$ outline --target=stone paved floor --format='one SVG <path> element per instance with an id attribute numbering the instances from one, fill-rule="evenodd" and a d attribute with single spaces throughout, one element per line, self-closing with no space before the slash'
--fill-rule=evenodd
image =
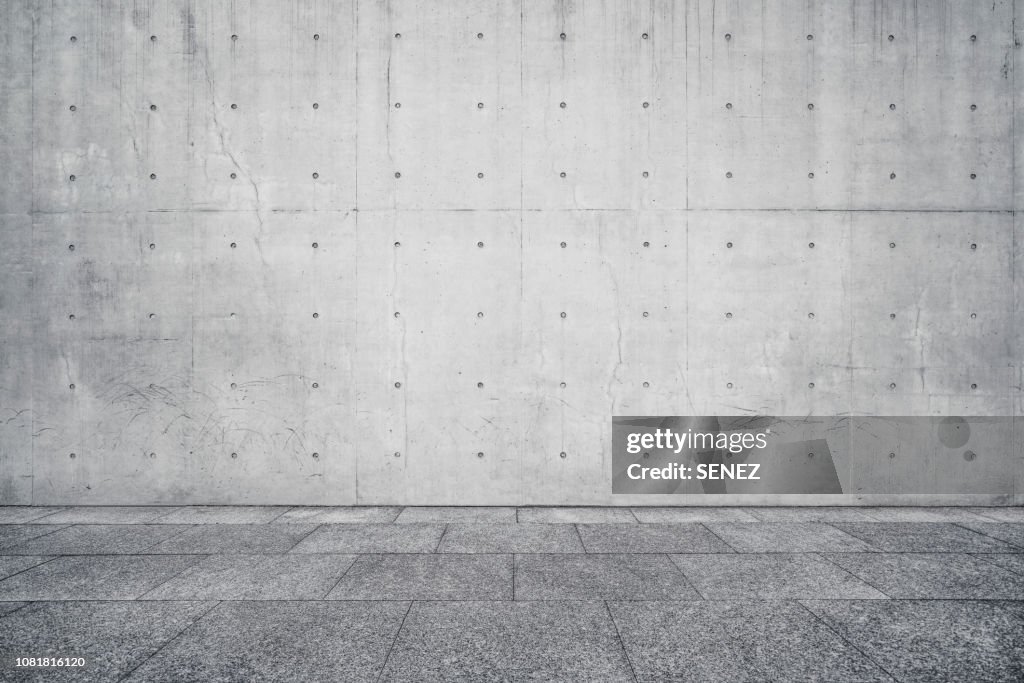
<path id="1" fill-rule="evenodd" d="M 195 681 L 753 681 L 1024 681 L 1024 508 L 566 508 L 0 507 L 0 680 Z M 83 669 L 15 669 L 14 657 L 85 657 Z"/>

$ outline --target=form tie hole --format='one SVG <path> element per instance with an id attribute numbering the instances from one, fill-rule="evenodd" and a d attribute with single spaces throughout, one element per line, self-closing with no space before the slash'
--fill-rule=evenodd
<path id="1" fill-rule="evenodd" d="M 567 458 L 567 453 L 563 451 L 561 452 L 560 453 L 560 458 L 564 459 Z"/>
<path id="2" fill-rule="evenodd" d="M 478 452 L 477 455 L 478 458 L 482 458 L 484 457 L 484 453 L 482 452 Z"/>

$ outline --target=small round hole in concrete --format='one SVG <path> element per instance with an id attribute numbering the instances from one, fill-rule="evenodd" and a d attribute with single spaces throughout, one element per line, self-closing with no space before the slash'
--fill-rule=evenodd
<path id="1" fill-rule="evenodd" d="M 726 243 L 726 248 L 730 249 L 733 248 L 733 244 L 731 241 Z"/>
<path id="2" fill-rule="evenodd" d="M 238 39 L 238 35 L 236 34 L 231 35 L 231 41 L 237 41 Z"/>
<path id="3" fill-rule="evenodd" d="M 70 42 L 75 43 L 76 43 L 78 39 L 77 38 L 76 36 L 71 36 L 70 38 Z"/>
<path id="4" fill-rule="evenodd" d="M 394 106 L 396 109 L 400 109 L 402 105 L 401 104 L 400 102 L 396 102 L 394 105 Z"/>
<path id="5" fill-rule="evenodd" d="M 970 248 L 972 250 L 976 250 L 977 248 L 977 244 L 975 243 L 971 243 Z"/>
<path id="6" fill-rule="evenodd" d="M 561 382 L 560 384 L 560 388 L 566 388 L 566 386 L 567 386 L 565 382 Z"/>
<path id="7" fill-rule="evenodd" d="M 564 33 L 560 33 L 560 39 L 562 40 L 566 40 L 567 35 L 563 32 Z"/>
<path id="8" fill-rule="evenodd" d="M 734 315 L 730 312 L 728 312 L 724 315 L 727 319 L 731 319 L 733 316 Z"/>
<path id="9" fill-rule="evenodd" d="M 235 242 L 231 242 L 233 243 L 230 243 L 230 248 L 233 249 L 237 248 L 237 244 Z"/>
<path id="10" fill-rule="evenodd" d="M 481 311 L 482 312 L 478 312 L 477 315 L 478 318 L 482 318 L 484 317 L 484 313 Z"/>
<path id="11" fill-rule="evenodd" d="M 733 176 L 732 172 L 726 172 L 725 177 L 728 178 L 732 178 Z"/>
<path id="12" fill-rule="evenodd" d="M 70 175 L 69 178 L 70 181 L 73 182 L 76 180 L 76 176 L 74 175 Z"/>
<path id="13" fill-rule="evenodd" d="M 567 453 L 563 451 L 561 452 L 560 453 L 560 458 L 564 459 L 567 458 Z"/>
<path id="14" fill-rule="evenodd" d="M 567 173 L 563 171 L 563 172 L 560 173 L 560 177 L 562 178 L 566 178 Z"/>
<path id="15" fill-rule="evenodd" d="M 564 319 L 567 317 L 567 313 L 565 312 L 561 312 L 560 315 L 560 317 Z"/>
<path id="16" fill-rule="evenodd" d="M 643 243 L 643 247 L 647 248 L 651 245 L 650 244 L 648 241 L 646 241 L 644 242 Z"/>
<path id="17" fill-rule="evenodd" d="M 311 384 L 313 389 L 317 389 L 319 388 L 319 384 L 315 382 Z"/>
<path id="18" fill-rule="evenodd" d="M 236 103 L 232 103 L 229 107 L 233 110 L 237 110 L 238 106 Z"/>
<path id="19" fill-rule="evenodd" d="M 896 456 L 897 455 L 893 452 L 891 452 L 887 455 L 890 459 L 894 459 Z"/>
<path id="20" fill-rule="evenodd" d="M 319 314 L 316 312 L 315 311 L 312 315 L 312 316 L 314 319 L 318 319 L 319 318 Z"/>
<path id="21" fill-rule="evenodd" d="M 972 34 L 970 37 L 970 41 L 973 42 L 974 42 L 977 40 L 977 36 Z"/>
<path id="22" fill-rule="evenodd" d="M 151 180 L 156 180 L 157 177 L 156 174 L 151 173 L 149 177 L 150 177 Z"/>
<path id="23" fill-rule="evenodd" d="M 649 317 L 649 312 L 645 311 L 644 311 L 642 315 L 643 315 L 644 319 L 645 318 Z"/>
<path id="24" fill-rule="evenodd" d="M 395 388 L 401 388 L 402 385 L 401 382 L 395 382 L 394 385 Z"/>
<path id="25" fill-rule="evenodd" d="M 971 173 L 970 175 L 970 179 L 976 179 L 976 177 L 977 177 L 975 173 Z"/>
<path id="26" fill-rule="evenodd" d="M 815 243 L 813 242 L 809 242 L 808 244 L 808 248 L 813 249 L 815 248 Z"/>
<path id="27" fill-rule="evenodd" d="M 566 108 L 567 106 L 566 101 L 565 103 L 564 101 L 559 103 L 560 108 Z"/>
<path id="28" fill-rule="evenodd" d="M 233 172 L 230 174 L 230 178 L 233 179 L 237 179 L 237 174 Z"/>
<path id="29" fill-rule="evenodd" d="M 896 388 L 896 384 L 891 382 L 889 386 L 890 390 L 895 390 Z"/>
<path id="30" fill-rule="evenodd" d="M 401 457 L 401 453 L 399 452 L 395 452 L 394 455 L 395 458 L 397 458 Z"/>
<path id="31" fill-rule="evenodd" d="M 77 111 L 77 107 L 75 105 L 71 105 L 69 108 L 70 111 L 73 112 Z"/>
<path id="32" fill-rule="evenodd" d="M 730 110 L 734 107 L 733 106 L 731 102 L 727 102 L 725 105 L 725 108 L 729 110 Z"/>
<path id="33" fill-rule="evenodd" d="M 971 104 L 970 106 L 970 110 L 972 111 L 976 111 L 977 107 L 977 105 L 975 104 Z"/>
<path id="34" fill-rule="evenodd" d="M 975 313 L 971 313 L 970 315 L 971 319 L 975 319 L 977 318 L 977 314 Z"/>
<path id="35" fill-rule="evenodd" d="M 150 108 L 151 111 L 157 111 L 158 108 L 157 105 L 153 104 L 151 104 L 149 108 Z"/>
<path id="36" fill-rule="evenodd" d="M 156 246 L 155 243 L 150 243 L 149 245 L 149 249 L 151 250 L 155 250 Z"/>
<path id="37" fill-rule="evenodd" d="M 395 318 L 399 318 L 400 316 L 400 312 L 395 311 L 394 316 Z"/>
<path id="38" fill-rule="evenodd" d="M 649 102 L 646 102 L 646 101 L 642 103 L 642 107 L 644 108 L 648 108 L 649 106 Z"/>
<path id="39" fill-rule="evenodd" d="M 647 171 L 643 171 L 642 173 L 642 177 L 644 178 L 648 178 L 649 176 L 649 172 Z"/>
<path id="40" fill-rule="evenodd" d="M 477 388 L 481 389 L 485 387 L 484 383 L 480 382 L 477 383 Z"/>
<path id="41" fill-rule="evenodd" d="M 892 42 L 895 38 L 894 35 L 890 34 L 889 36 L 888 34 L 888 41 Z"/>
<path id="42" fill-rule="evenodd" d="M 69 458 L 71 459 L 75 459 L 76 457 L 76 453 L 73 453 L 73 452 L 69 454 Z"/>
<path id="43" fill-rule="evenodd" d="M 312 177 L 314 180 L 319 178 L 319 176 L 318 172 L 314 172 L 312 175 Z"/>
<path id="44" fill-rule="evenodd" d="M 808 103 L 807 105 L 807 109 L 810 110 L 814 110 L 814 104 L 812 103 Z"/>
<path id="45" fill-rule="evenodd" d="M 478 458 L 482 458 L 484 457 L 484 453 L 482 452 L 478 452 L 477 455 Z"/>
<path id="46" fill-rule="evenodd" d="M 313 35 L 313 39 L 316 41 L 318 41 L 320 39 L 320 35 L 317 33 Z"/>
<path id="47" fill-rule="evenodd" d="M 730 41 L 732 37 L 730 33 L 726 33 L 724 36 L 724 37 L 726 41 Z"/>
<path id="48" fill-rule="evenodd" d="M 645 382 L 647 381 L 643 382 L 643 387 L 645 388 L 649 388 L 650 385 L 649 382 Z"/>
<path id="49" fill-rule="evenodd" d="M 397 39 L 401 39 L 401 37 L 402 37 L 400 33 L 396 33 L 395 35 L 394 33 L 394 38 Z"/>
<path id="50" fill-rule="evenodd" d="M 477 108 L 479 109 L 483 109 L 484 107 L 484 103 L 480 102 L 477 103 Z"/>
<path id="51" fill-rule="evenodd" d="M 977 456 L 973 451 L 968 450 L 963 453 L 964 460 L 969 462 L 975 460 Z"/>
<path id="52" fill-rule="evenodd" d="M 313 249 L 318 249 L 318 242 L 313 242 L 311 246 L 312 246 Z"/>
<path id="53" fill-rule="evenodd" d="M 68 247 L 69 251 L 74 251 L 75 249 L 75 245 L 73 244 L 69 244 Z"/>
<path id="54" fill-rule="evenodd" d="M 979 386 L 975 383 L 973 383 L 969 386 L 972 390 L 976 390 L 978 387 Z"/>
<path id="55" fill-rule="evenodd" d="M 815 383 L 811 382 L 809 383 L 808 384 L 808 388 L 812 389 L 815 388 Z"/>
<path id="56" fill-rule="evenodd" d="M 808 178 L 810 179 L 814 179 L 815 176 L 813 172 L 809 172 L 808 174 Z"/>
<path id="57" fill-rule="evenodd" d="M 808 314 L 808 318 L 811 319 L 815 319 L 815 315 L 813 312 L 809 312 Z"/>
<path id="58" fill-rule="evenodd" d="M 484 34 L 482 33 L 477 33 L 477 37 L 478 39 L 482 39 L 484 38 Z"/>
<path id="59" fill-rule="evenodd" d="M 477 248 L 482 248 L 484 247 L 484 243 L 481 241 L 477 242 Z"/>
<path id="60" fill-rule="evenodd" d="M 889 316 L 891 320 L 894 320 L 896 318 L 896 314 L 891 312 Z"/>
<path id="61" fill-rule="evenodd" d="M 563 242 L 560 243 L 560 247 L 564 249 L 565 248 L 567 247 L 567 243 L 563 241 Z"/>
<path id="62" fill-rule="evenodd" d="M 809 34 L 805 37 L 808 41 L 812 41 L 814 38 L 813 34 Z"/>
<path id="63" fill-rule="evenodd" d="M 643 33 L 642 35 L 642 39 L 647 40 L 649 37 L 648 33 Z"/>
<path id="64" fill-rule="evenodd" d="M 318 110 L 319 106 L 319 104 L 315 102 L 311 105 L 314 110 Z"/>
<path id="65" fill-rule="evenodd" d="M 399 172 L 395 172 L 394 175 L 395 178 L 401 178 L 401 173 Z"/>
<path id="66" fill-rule="evenodd" d="M 477 178 L 479 179 L 483 179 L 484 177 L 484 173 L 480 172 L 477 173 Z"/>
<path id="67" fill-rule="evenodd" d="M 726 386 L 728 389 L 732 389 L 734 385 L 730 382 L 729 381 L 726 385 Z"/>
<path id="68" fill-rule="evenodd" d="M 889 245 L 890 249 L 894 249 L 896 246 L 895 242 L 890 242 Z"/>
<path id="69" fill-rule="evenodd" d="M 891 181 L 892 180 L 896 178 L 896 174 L 894 173 L 890 173 L 889 177 Z"/>

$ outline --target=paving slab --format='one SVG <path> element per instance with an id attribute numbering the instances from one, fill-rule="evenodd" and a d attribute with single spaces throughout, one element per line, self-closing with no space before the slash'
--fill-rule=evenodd
<path id="1" fill-rule="evenodd" d="M 696 554 L 674 555 L 670 558 L 705 600 L 743 600 L 817 598 L 844 599 L 885 599 L 884 594 L 817 554 L 766 553 L 762 554 Z"/>
<path id="2" fill-rule="evenodd" d="M 66 527 L 66 525 L 61 525 L 57 526 L 51 525 L 23 524 L 11 524 L 7 525 L 0 525 L 0 551 L 5 552 L 10 548 L 15 547 L 29 540 L 54 533 Z"/>
<path id="3" fill-rule="evenodd" d="M 139 598 L 145 600 L 314 600 L 323 599 L 355 561 L 356 555 L 319 554 L 315 555 L 246 555 L 225 554 L 210 556 Z"/>
<path id="4" fill-rule="evenodd" d="M 1024 578 L 976 557 L 963 554 L 939 553 L 904 553 L 900 554 L 878 553 L 842 553 L 826 555 L 829 560 L 878 589 L 891 598 L 972 599 L 1024 599 Z M 833 596 L 820 595 L 802 597 L 828 599 Z"/>
<path id="5" fill-rule="evenodd" d="M 1000 540 L 1010 544 L 1020 549 L 1018 552 L 1024 552 L 1024 523 L 1002 523 L 987 522 L 983 523 L 962 523 L 959 525 L 992 538 Z"/>
<path id="6" fill-rule="evenodd" d="M 834 681 L 838 683 L 892 681 L 884 671 L 795 602 L 775 601 L 716 601 L 712 602 L 610 602 L 609 606 L 638 681 L 716 682 L 779 681 Z"/>
<path id="7" fill-rule="evenodd" d="M 1024 554 L 977 554 L 975 556 L 997 566 L 1020 575 L 1024 575 Z"/>
<path id="8" fill-rule="evenodd" d="M 689 553 L 732 552 L 731 548 L 700 524 L 688 523 L 675 523 L 671 524 L 640 524 L 635 526 L 613 525 L 577 525 L 587 553 Z"/>
<path id="9" fill-rule="evenodd" d="M 256 524 L 272 522 L 286 512 L 289 508 L 281 506 L 188 506 L 173 511 L 158 518 L 156 522 L 162 524 Z"/>
<path id="10" fill-rule="evenodd" d="M 409 524 L 405 525 L 383 524 L 354 524 L 326 524 L 321 526 L 292 549 L 293 553 L 431 553 L 435 551 L 445 529 L 444 524 Z"/>
<path id="11" fill-rule="evenodd" d="M 1024 506 L 1016 506 L 1012 507 L 969 507 L 965 509 L 972 513 L 984 518 L 988 521 L 992 521 L 1010 523 L 1024 523 Z"/>
<path id="12" fill-rule="evenodd" d="M 634 681 L 631 671 L 604 602 L 414 602 L 391 653 L 381 680 L 390 682 L 411 681 Z"/>
<path id="13" fill-rule="evenodd" d="M 189 554 L 209 554 L 232 553 L 244 554 L 285 553 L 317 527 L 312 524 L 272 525 L 266 524 L 211 524 L 195 526 L 147 549 L 148 553 Z"/>
<path id="14" fill-rule="evenodd" d="M 522 554 L 515 557 L 515 600 L 700 600 L 700 596 L 665 554 Z"/>
<path id="15" fill-rule="evenodd" d="M 986 521 L 985 518 L 960 507 L 913 507 L 891 506 L 889 507 L 869 507 L 863 509 L 864 514 L 874 521 L 887 522 L 977 522 Z"/>
<path id="16" fill-rule="evenodd" d="M 31 603 L 27 602 L 0 602 L 0 617 L 10 614 Z"/>
<path id="17" fill-rule="evenodd" d="M 202 560 L 200 556 L 125 556 L 72 556 L 60 557 L 26 570 L 0 581 L 0 600 L 43 600 L 50 601 L 73 600 L 133 600 Z"/>
<path id="18" fill-rule="evenodd" d="M 749 513 L 760 521 L 779 523 L 797 523 L 820 522 L 828 523 L 841 521 L 854 522 L 866 522 L 875 521 L 865 513 L 864 509 L 848 507 L 760 507 L 748 509 Z"/>
<path id="19" fill-rule="evenodd" d="M 849 535 L 829 524 L 815 522 L 799 523 L 778 523 L 764 522 L 758 525 L 725 523 L 707 523 L 707 527 L 737 552 L 756 553 L 784 552 L 791 553 L 834 551 L 839 552 L 862 552 L 870 550 L 870 546 L 858 539 Z"/>
<path id="20" fill-rule="evenodd" d="M 802 601 L 805 605 L 840 635 L 901 681 L 928 683 L 939 681 L 1019 682 L 1024 679 L 1024 602 L 940 600 L 900 600 L 896 601 Z"/>
<path id="21" fill-rule="evenodd" d="M 1022 552 L 1019 548 L 958 525 L 943 523 L 921 522 L 923 523 L 835 523 L 835 527 L 867 543 L 872 550 L 884 552 L 942 552 L 957 553 Z M 825 550 L 846 551 L 838 548 Z"/>
<path id="22" fill-rule="evenodd" d="M 408 602 L 362 602 L 284 601 L 252 602 L 242 601 L 221 603 L 142 665 L 126 680 L 146 683 L 200 681 L 376 681 L 408 608 Z M 148 602 L 139 604 L 159 605 L 168 603 Z"/>
<path id="23" fill-rule="evenodd" d="M 575 525 L 543 524 L 521 523 L 523 524 L 449 524 L 439 547 L 439 553 L 569 553 L 584 552 Z M 634 528 L 638 525 L 613 525 Z"/>
<path id="24" fill-rule="evenodd" d="M 518 509 L 518 522 L 523 523 L 626 523 L 637 524 L 637 519 L 628 508 L 594 507 L 526 507 Z"/>
<path id="25" fill-rule="evenodd" d="M 516 519 L 516 509 L 511 507 L 405 507 L 394 522 L 402 523 L 514 523 Z"/>
<path id="26" fill-rule="evenodd" d="M 0 679 L 7 681 L 117 681 L 138 666 L 212 607 L 213 603 L 189 602 L 142 603 L 137 602 L 52 602 L 31 604 L 5 617 L 2 623 L 3 635 L 0 639 Z M 85 667 L 72 669 L 12 669 L 14 657 L 27 655 L 84 657 Z"/>
<path id="27" fill-rule="evenodd" d="M 30 568 L 36 566 L 54 558 L 47 556 L 0 556 L 0 579 L 6 578 Z"/>
<path id="28" fill-rule="evenodd" d="M 366 506 L 352 507 L 338 506 L 336 507 L 300 507 L 292 508 L 276 519 L 273 523 L 300 523 L 304 522 L 321 524 L 322 523 L 393 523 L 401 511 L 402 507 L 370 507 Z"/>
<path id="29" fill-rule="evenodd" d="M 101 525 L 83 525 L 66 527 L 8 548 L 4 551 L 10 554 L 41 555 L 142 554 L 158 543 L 183 532 L 192 527 L 179 525 L 135 524 Z"/>
<path id="30" fill-rule="evenodd" d="M 750 512 L 737 508 L 699 507 L 656 507 L 652 508 L 634 508 L 633 513 L 641 523 L 697 523 L 709 521 L 738 522 L 754 522 L 758 521 Z"/>
<path id="31" fill-rule="evenodd" d="M 347 600 L 511 600 L 513 596 L 513 559 L 511 555 L 487 554 L 373 554 L 360 556 L 326 599 Z"/>
<path id="32" fill-rule="evenodd" d="M 65 509 L 38 519 L 39 524 L 138 524 L 149 523 L 174 511 L 178 507 L 148 506 L 80 506 Z"/>
<path id="33" fill-rule="evenodd" d="M 52 514 L 67 509 L 63 507 L 23 506 L 0 506 L 0 524 L 23 524 Z"/>

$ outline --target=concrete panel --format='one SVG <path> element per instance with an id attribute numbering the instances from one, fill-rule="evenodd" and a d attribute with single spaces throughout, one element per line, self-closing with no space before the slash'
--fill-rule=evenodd
<path id="1" fill-rule="evenodd" d="M 32 144 L 32 123 L 33 119 L 32 96 L 33 81 L 32 54 L 35 28 L 31 2 L 27 0 L 5 2 L 0 11 L 0 72 L 5 76 L 0 82 L 0 120 L 4 121 L 0 129 L 0 213 L 26 213 L 31 210 Z"/>
<path id="2" fill-rule="evenodd" d="M 26 3 L 18 0 L 0 8 L 0 454 L 0 504 L 252 504 L 507 505 L 736 503 L 735 496 L 610 496 L 610 417 L 617 415 L 936 416 L 978 418 L 970 447 L 950 449 L 934 433 L 847 430 L 828 442 L 847 496 L 827 502 L 983 502 L 1021 501 L 1024 310 L 1024 195 L 1019 180 L 1022 85 L 1015 76 L 1023 0 L 862 3 L 714 0 L 631 2 L 358 2 L 246 0 L 228 4 L 177 0 Z M 799 497 L 755 495 L 747 503 L 811 503 Z"/>
<path id="3" fill-rule="evenodd" d="M 644 3 L 625 3 L 603 0 L 596 2 L 524 3 L 522 27 L 523 68 L 521 78 L 523 113 L 522 206 L 539 209 L 584 209 L 687 208 L 687 87 L 686 6 L 667 0 Z M 608 75 L 596 80 L 595 73 Z"/>
<path id="4" fill-rule="evenodd" d="M 360 5 L 359 38 L 359 200 L 361 209 L 507 209 L 520 207 L 522 131 L 520 2 L 474 0 L 462 3 L 364 3 Z"/>

